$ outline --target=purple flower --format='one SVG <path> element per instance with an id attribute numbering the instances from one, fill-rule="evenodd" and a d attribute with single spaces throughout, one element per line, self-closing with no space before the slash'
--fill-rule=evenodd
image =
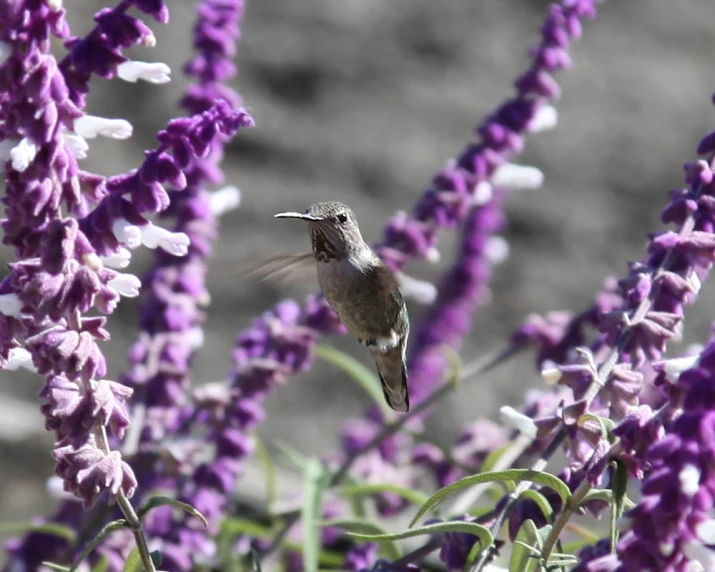
<path id="1" fill-rule="evenodd" d="M 378 545 L 374 543 L 366 543 L 358 545 L 352 546 L 348 551 L 345 557 L 344 568 L 353 572 L 362 572 L 370 569 L 376 559 L 378 550 Z"/>
<path id="2" fill-rule="evenodd" d="M 715 521 L 712 517 L 715 475 L 711 469 L 715 438 L 715 396 L 713 379 L 715 375 L 715 343 L 711 342 L 701 356 L 699 365 L 680 374 L 677 383 L 683 390 L 682 413 L 667 427 L 664 439 L 652 440 L 644 456 L 650 470 L 642 485 L 643 498 L 635 508 L 626 514 L 629 529 L 618 543 L 617 552 L 620 565 L 617 571 L 648 567 L 661 570 L 685 570 L 689 562 L 698 562 L 706 571 L 715 567 L 715 553 L 710 546 L 715 544 Z M 636 432 L 632 431 L 622 437 L 628 446 Z M 657 521 L 657 528 L 651 525 Z"/>

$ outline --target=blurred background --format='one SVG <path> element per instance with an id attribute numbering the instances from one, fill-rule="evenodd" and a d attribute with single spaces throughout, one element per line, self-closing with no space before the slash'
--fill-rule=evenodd
<path id="1" fill-rule="evenodd" d="M 304 225 L 271 218 L 279 210 L 300 210 L 319 200 L 341 200 L 352 206 L 370 243 L 381 239 L 381 229 L 395 210 L 410 209 L 434 173 L 470 140 L 475 123 L 512 93 L 511 82 L 527 64 L 526 49 L 535 43 L 548 3 L 541 0 L 247 0 L 238 55 L 239 74 L 235 82 L 258 126 L 240 133 L 230 146 L 224 163 L 227 181 L 242 189 L 242 207 L 224 216 L 208 282 L 212 297 L 204 347 L 195 363 L 195 383 L 222 379 L 231 368 L 230 353 L 235 334 L 249 325 L 253 316 L 286 297 L 303 297 L 318 286 L 279 288 L 244 280 L 236 267 L 252 257 L 304 251 L 310 246 Z M 480 309 L 462 353 L 465 362 L 497 348 L 530 312 L 585 308 L 608 274 L 624 275 L 627 261 L 642 258 L 647 232 L 660 230 L 659 212 L 667 203 L 667 191 L 682 184 L 682 162 L 693 159 L 698 139 L 715 125 L 710 97 L 715 88 L 714 5 L 708 0 L 633 0 L 601 4 L 599 18 L 586 24 L 583 40 L 571 50 L 575 68 L 556 77 L 563 89 L 557 129 L 530 137 L 520 163 L 539 167 L 546 176 L 542 189 L 512 193 L 507 209 L 510 257 L 494 271 L 492 302 Z M 173 82 L 164 86 L 97 81 L 92 90 L 87 111 L 95 115 L 127 118 L 135 127 L 130 141 L 93 140 L 84 168 L 109 175 L 125 171 L 141 162 L 143 149 L 154 147 L 155 133 L 177 112 L 175 104 L 185 85 L 180 68 L 189 55 L 194 1 L 169 2 L 172 20 L 169 26 L 152 25 L 158 41 L 155 49 L 131 51 L 131 58 L 169 63 L 173 71 Z M 0 523 L 50 512 L 56 503 L 46 493 L 46 480 L 52 473 L 51 438 L 39 413 L 41 379 L 25 372 L 0 372 Z M 279 439 L 302 451 L 327 453 L 336 449 L 342 421 L 363 412 L 369 398 L 330 367 L 319 362 L 309 373 L 293 379 L 266 402 L 268 417 L 258 432 L 265 441 Z M 467 384 L 440 405 L 429 428 L 436 440 L 449 444 L 464 423 L 482 416 L 496 419 L 500 405 L 520 405 L 525 389 L 541 386 L 529 354 Z M 138 300 L 124 300 L 110 322 L 112 340 L 105 345 L 111 376 L 117 377 L 126 366 L 126 353 L 136 334 Z M 707 287 L 685 322 L 685 342 L 708 340 L 715 297 Z M 105 3 L 86 0 L 67 0 L 73 32 L 83 34 L 92 27 L 92 14 Z M 351 339 L 326 340 L 371 366 L 366 352 Z M 250 471 L 242 485 L 248 494 L 261 489 L 260 471 Z M 130 270 L 141 276 L 151 258 L 146 250 L 134 258 Z M 452 240 L 442 237 L 442 266 L 451 260 Z M 416 269 L 422 276 L 435 276 L 439 268 Z M 413 328 L 422 309 L 412 304 Z"/>

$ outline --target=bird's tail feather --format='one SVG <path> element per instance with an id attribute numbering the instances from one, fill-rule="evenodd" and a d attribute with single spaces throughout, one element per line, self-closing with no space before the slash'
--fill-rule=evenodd
<path id="1" fill-rule="evenodd" d="M 409 412 L 409 395 L 407 385 L 407 373 L 402 348 L 397 346 L 383 351 L 377 348 L 371 348 L 371 352 L 376 364 L 378 373 L 380 378 L 385 399 L 389 406 L 396 411 L 404 413 Z"/>

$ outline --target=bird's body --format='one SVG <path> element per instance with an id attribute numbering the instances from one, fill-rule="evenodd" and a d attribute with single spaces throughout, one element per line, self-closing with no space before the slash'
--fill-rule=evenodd
<path id="1" fill-rule="evenodd" d="M 302 219 L 309 223 L 313 253 L 319 285 L 327 301 L 351 334 L 368 347 L 375 362 L 381 380 L 386 401 L 396 411 L 405 412 L 409 410 L 409 400 L 405 359 L 407 341 L 409 334 L 409 318 L 404 300 L 395 277 L 363 240 L 353 213 L 345 204 L 335 202 L 314 204 L 304 213 L 280 213 L 277 217 Z M 281 270 L 288 268 L 283 264 Z"/>

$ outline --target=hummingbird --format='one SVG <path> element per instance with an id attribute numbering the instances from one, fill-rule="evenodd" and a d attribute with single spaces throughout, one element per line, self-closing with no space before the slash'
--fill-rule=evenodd
<path id="1" fill-rule="evenodd" d="M 304 213 L 284 212 L 276 214 L 274 218 L 290 218 L 307 222 L 313 253 L 277 256 L 264 264 L 261 270 L 264 277 L 286 278 L 314 265 L 320 287 L 326 300 L 352 335 L 369 350 L 375 362 L 386 402 L 393 410 L 404 413 L 409 410 L 406 361 L 406 347 L 409 334 L 409 319 L 405 303 L 396 278 L 363 239 L 354 212 L 342 202 L 319 202 L 308 207 Z"/>

